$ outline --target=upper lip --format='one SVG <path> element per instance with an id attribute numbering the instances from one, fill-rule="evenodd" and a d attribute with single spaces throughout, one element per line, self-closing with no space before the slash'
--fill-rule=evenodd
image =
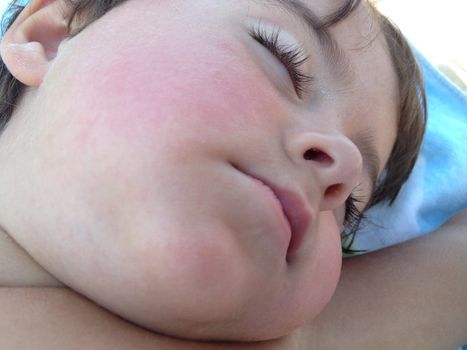
<path id="1" fill-rule="evenodd" d="M 301 243 L 309 226 L 312 216 L 301 196 L 297 192 L 280 186 L 261 176 L 243 171 L 247 175 L 262 182 L 262 183 L 270 188 L 282 206 L 283 212 L 291 228 L 292 233 L 287 252 L 287 255 L 290 255 L 297 250 Z"/>

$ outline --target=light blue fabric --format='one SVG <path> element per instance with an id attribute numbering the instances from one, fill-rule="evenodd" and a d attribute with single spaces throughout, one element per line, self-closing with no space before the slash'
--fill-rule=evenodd
<path id="1" fill-rule="evenodd" d="M 426 86 L 428 102 L 428 120 L 427 131 L 419 158 L 412 174 L 408 181 L 403 187 L 398 198 L 391 208 L 381 204 L 368 212 L 369 219 L 357 236 L 354 248 L 359 249 L 374 250 L 398 243 L 427 233 L 435 230 L 456 213 L 467 207 L 467 96 L 449 81 L 421 55 L 417 54 L 424 76 Z"/>

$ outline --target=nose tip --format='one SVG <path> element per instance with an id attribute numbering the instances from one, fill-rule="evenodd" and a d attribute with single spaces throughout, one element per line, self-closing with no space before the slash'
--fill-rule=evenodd
<path id="1" fill-rule="evenodd" d="M 351 140 L 341 133 L 337 132 L 308 132 L 294 135 L 288 142 L 287 151 L 290 157 L 296 165 L 305 172 L 305 179 L 312 175 L 321 192 L 320 211 L 334 210 L 343 204 L 360 181 L 362 170 L 362 157 L 358 148 Z"/>

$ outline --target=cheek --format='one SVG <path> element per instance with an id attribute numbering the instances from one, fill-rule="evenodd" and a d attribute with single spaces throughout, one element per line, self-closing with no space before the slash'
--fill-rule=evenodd
<path id="1" fill-rule="evenodd" d="M 287 313 L 295 315 L 294 319 L 299 322 L 295 326 L 305 323 L 313 319 L 324 309 L 331 299 L 335 292 L 340 275 L 342 259 L 339 232 L 334 215 L 330 212 L 320 212 L 316 225 L 313 229 L 313 239 L 308 241 L 308 245 L 305 255 L 302 255 L 295 266 L 295 284 L 293 293 L 288 293 L 288 298 L 287 302 L 289 306 Z M 291 309 L 290 305 L 296 306 Z"/>
<path id="2" fill-rule="evenodd" d="M 342 254 L 340 236 L 340 231 L 333 213 L 331 212 L 321 212 L 317 232 L 319 232 L 315 246 L 315 252 L 314 250 L 317 275 L 316 273 L 316 282 L 320 289 L 317 294 L 317 299 L 319 299 L 323 307 L 327 304 L 334 293 L 338 281 L 340 276 L 342 259 Z"/>
<path id="3" fill-rule="evenodd" d="M 216 300 L 219 307 L 227 301 L 232 302 L 234 291 L 244 290 L 247 267 L 244 259 L 242 259 L 238 245 L 235 241 L 234 231 L 226 235 L 226 228 L 208 223 L 201 228 L 194 225 L 192 229 L 184 232 L 171 230 L 171 237 L 162 242 L 159 238 L 155 238 L 153 244 L 147 243 L 139 247 L 133 247 L 132 252 L 137 252 L 128 262 L 139 267 L 141 281 L 159 294 L 173 297 L 173 293 L 179 293 L 179 298 L 173 298 L 178 302 L 184 299 L 186 308 L 190 305 L 194 308 L 189 312 L 195 312 L 199 302 L 204 302 L 197 297 Z M 147 264 L 155 259 L 158 263 L 152 264 Z M 177 304 L 171 306 L 177 309 Z M 195 291 L 201 291 L 194 295 Z M 232 291 L 232 295 L 228 291 Z"/>
<path id="4" fill-rule="evenodd" d="M 153 46 L 161 48 L 156 51 L 153 47 L 128 47 L 117 57 L 107 62 L 95 65 L 89 71 L 83 71 L 76 83 L 80 111 L 86 110 L 80 116 L 83 128 L 78 142 L 86 142 L 86 138 L 99 124 L 102 128 L 98 131 L 118 133 L 119 137 L 151 141 L 177 137 L 214 133 L 229 134 L 263 125 L 272 112 L 273 106 L 267 102 L 277 100 L 265 82 L 243 56 L 235 49 L 222 44 L 198 43 L 206 48 L 187 52 L 186 47 L 192 47 L 187 43 L 181 42 L 177 45 L 159 42 Z M 111 56 L 111 52 L 102 52 L 102 56 Z M 89 86 L 86 90 L 81 89 L 83 85 Z"/>

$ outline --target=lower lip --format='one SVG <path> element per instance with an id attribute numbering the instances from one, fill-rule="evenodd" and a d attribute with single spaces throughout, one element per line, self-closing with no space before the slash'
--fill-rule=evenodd
<path id="1" fill-rule="evenodd" d="M 286 193 L 282 193 L 281 197 L 283 201 L 280 205 L 288 207 L 288 213 L 294 217 L 290 217 L 285 211 L 284 213 L 288 221 L 292 226 L 292 234 L 288 248 L 287 256 L 291 256 L 299 247 L 305 235 L 308 225 L 310 221 L 310 215 L 299 206 L 297 207 L 297 202 L 289 200 L 291 195 Z"/>
<path id="2" fill-rule="evenodd" d="M 261 181 L 255 178 L 252 178 L 260 187 L 265 196 L 268 197 L 269 201 L 277 219 L 279 220 L 281 229 L 283 233 L 282 237 L 284 240 L 284 246 L 290 248 L 290 243 L 292 240 L 292 229 L 289 221 L 284 213 L 282 205 L 272 189 Z"/>

